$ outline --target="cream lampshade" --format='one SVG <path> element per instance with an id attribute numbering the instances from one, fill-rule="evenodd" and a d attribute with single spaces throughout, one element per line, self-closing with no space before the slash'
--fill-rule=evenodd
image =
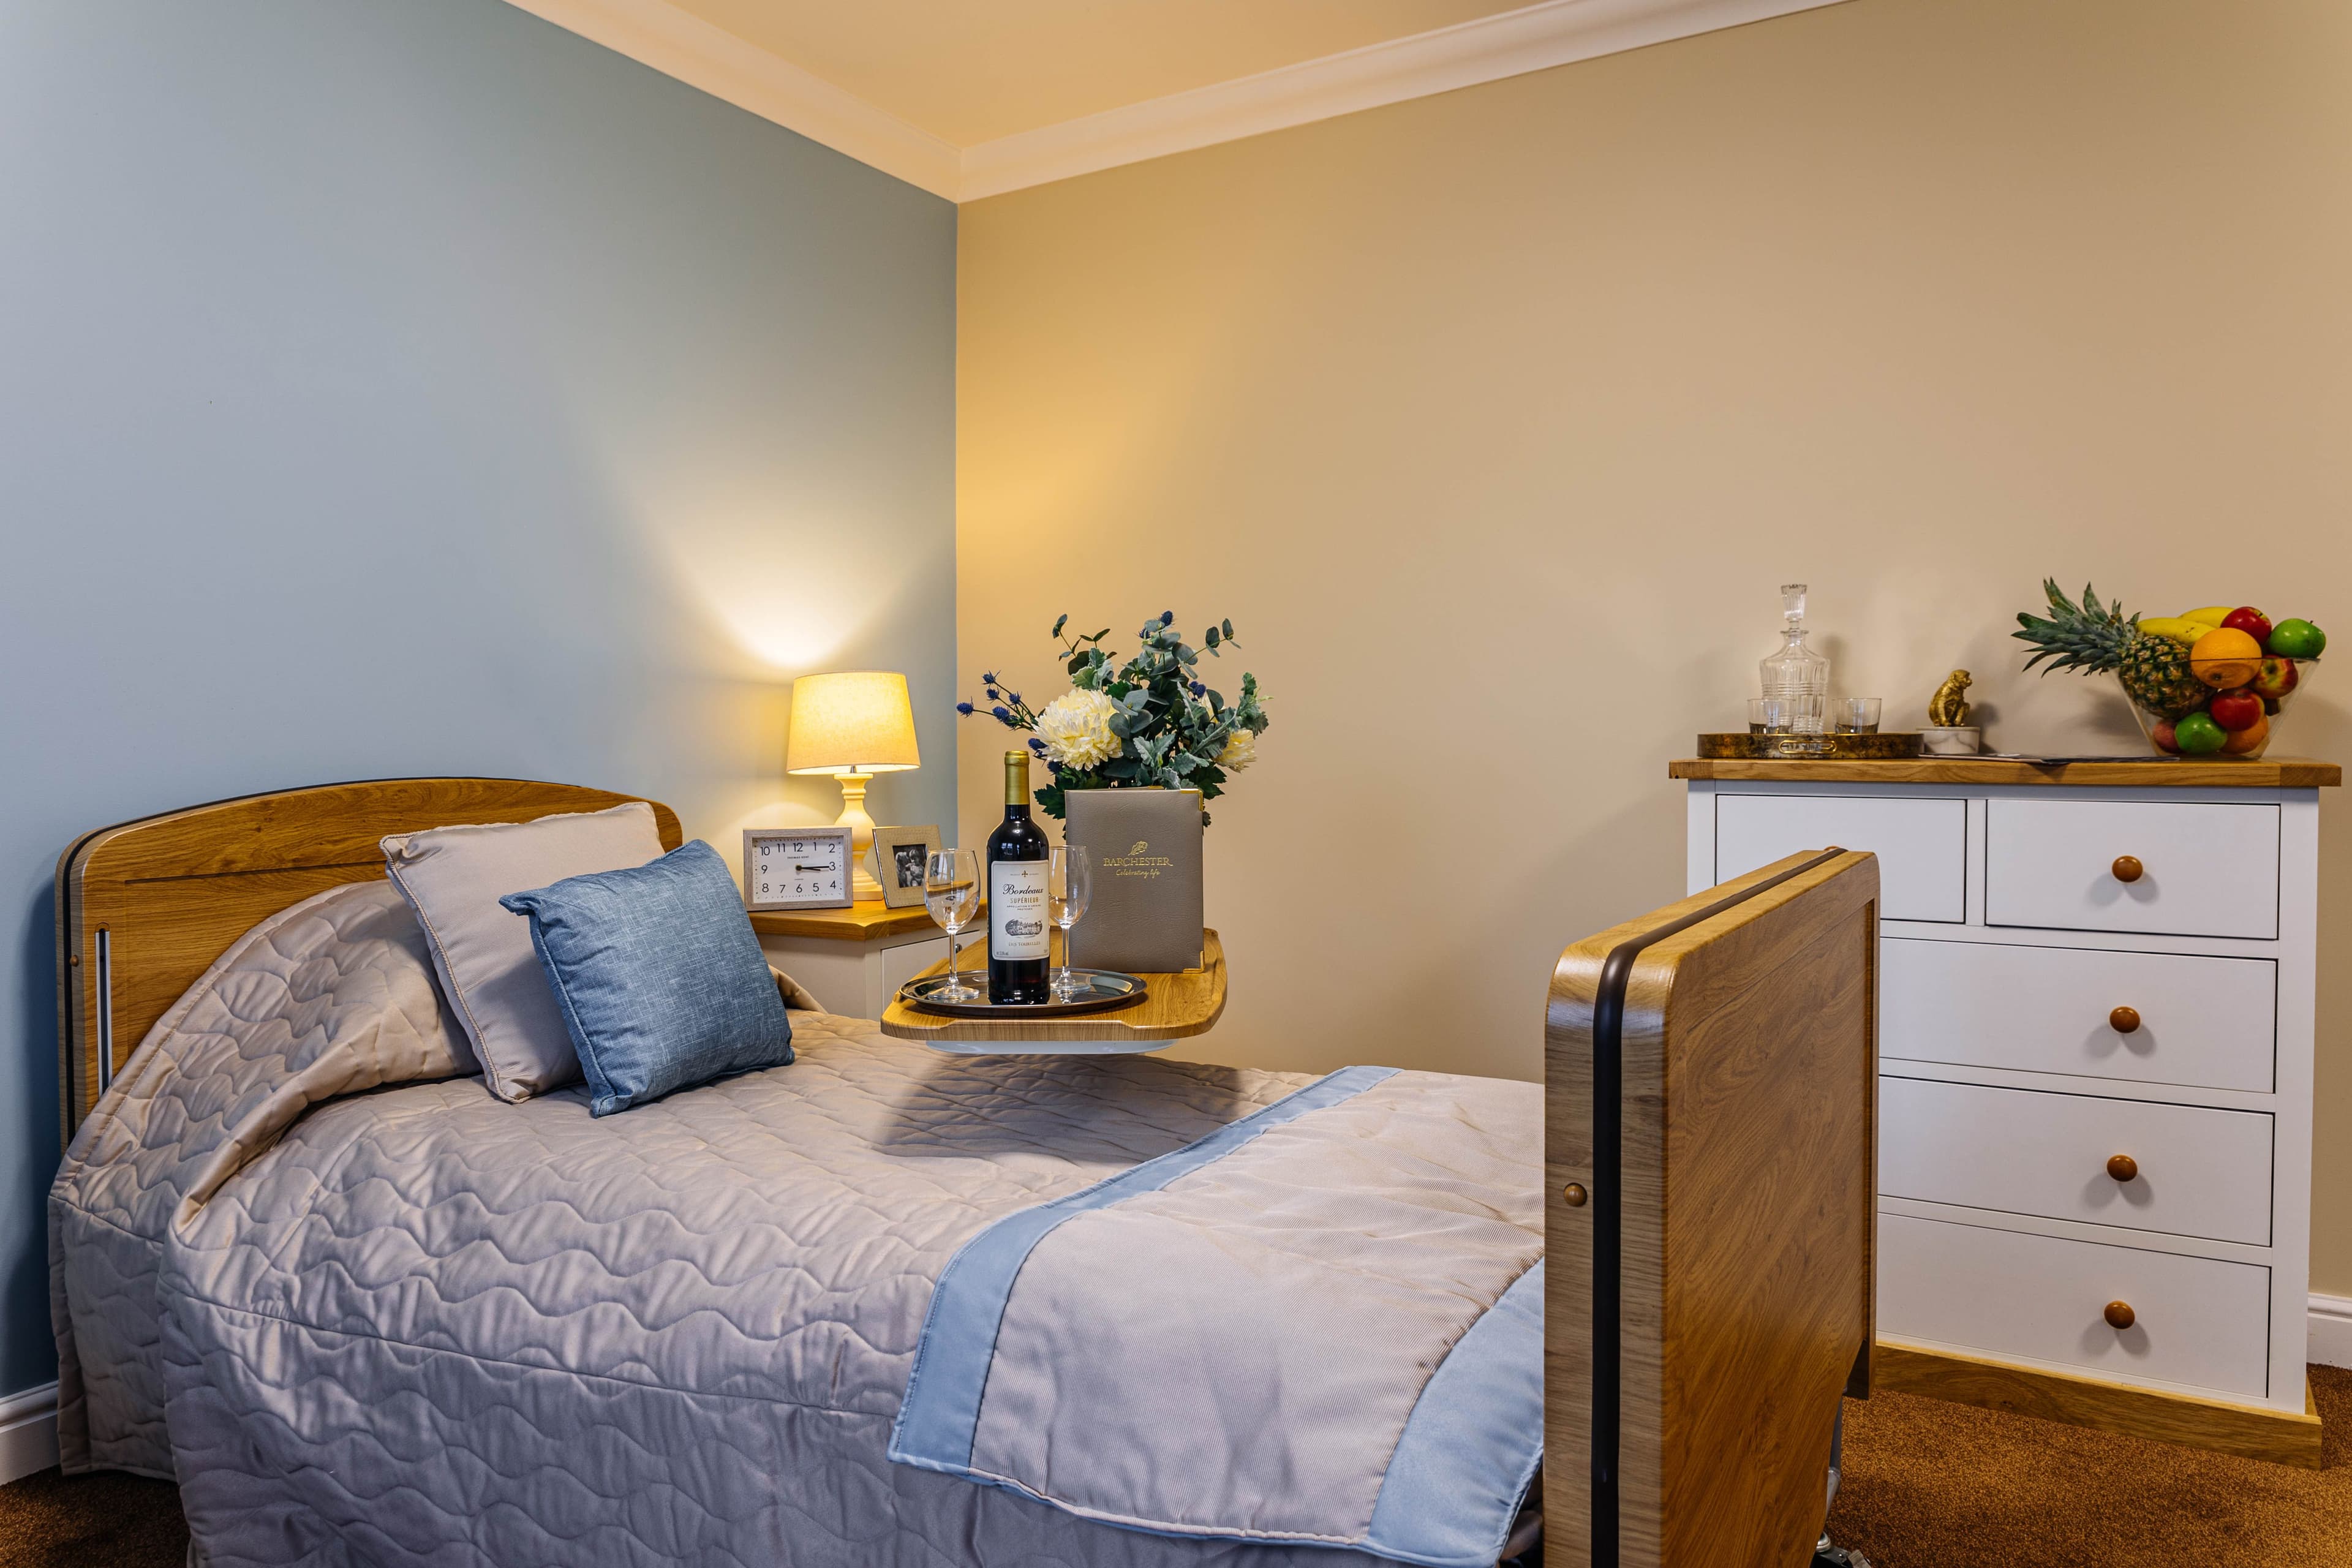
<path id="1" fill-rule="evenodd" d="M 835 774 L 843 790 L 844 808 L 835 824 L 853 828 L 854 894 L 859 900 L 879 900 L 883 891 L 864 863 L 872 845 L 876 824 L 864 806 L 866 789 L 875 773 L 913 770 L 920 763 L 906 677 L 898 672 L 849 672 L 802 677 L 794 681 L 786 759 L 789 774 Z"/>

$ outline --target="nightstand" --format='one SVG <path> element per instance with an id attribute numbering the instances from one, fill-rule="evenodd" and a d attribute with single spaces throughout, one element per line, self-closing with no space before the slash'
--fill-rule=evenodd
<path id="1" fill-rule="evenodd" d="M 829 1012 L 878 1019 L 898 986 L 945 957 L 945 933 L 923 907 L 892 910 L 876 900 L 844 909 L 751 912 L 749 918 L 770 963 L 805 986 Z M 958 938 L 967 966 L 974 960 L 969 949 L 985 935 L 984 904 Z"/>

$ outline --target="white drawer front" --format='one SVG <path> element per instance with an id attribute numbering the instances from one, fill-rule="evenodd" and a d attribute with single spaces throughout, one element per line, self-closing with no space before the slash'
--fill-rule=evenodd
<path id="1" fill-rule="evenodd" d="M 2272 939 L 2278 935 L 2280 813 L 2276 805 L 1996 798 L 1987 803 L 1986 921 L 1990 924 L 2112 931 Z M 2144 872 L 2128 884 L 2114 875 L 2115 862 L 2125 856 L 2139 860 Z"/>
<path id="2" fill-rule="evenodd" d="M 1832 847 L 1872 852 L 1880 859 L 1882 919 L 1957 922 L 1965 921 L 1966 802 L 1958 798 L 1826 796 L 1717 794 L 1716 881 L 1724 881 L 1793 854 Z"/>
<path id="3" fill-rule="evenodd" d="M 1885 1195 L 2263 1246 L 2271 1240 L 2273 1118 L 2266 1114 L 1885 1076 L 1881 1080 L 1879 1188 Z M 2115 1155 L 2128 1155 L 2139 1168 L 2134 1179 L 2117 1183 L 2105 1167 Z"/>
<path id="4" fill-rule="evenodd" d="M 1881 1058 L 2264 1092 L 2273 1089 L 2277 967 L 2275 962 L 1886 937 L 1881 942 Z M 2137 1012 L 2138 1027 L 2119 1033 L 2110 1021 L 2118 1006 Z"/>
<path id="5" fill-rule="evenodd" d="M 1879 1224 L 1878 1327 L 1886 1335 L 2177 1383 L 2252 1398 L 2268 1396 L 2269 1270 L 2259 1267 L 1883 1214 Z M 2117 1331 L 2102 1315 L 2115 1300 L 2129 1303 L 2137 1317 L 2132 1328 Z"/>

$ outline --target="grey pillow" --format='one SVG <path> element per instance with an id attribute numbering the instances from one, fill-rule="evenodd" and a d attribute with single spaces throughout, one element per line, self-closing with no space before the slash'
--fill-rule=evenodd
<path id="1" fill-rule="evenodd" d="M 582 1071 L 568 1030 L 532 945 L 529 922 L 499 905 L 504 895 L 544 887 L 563 878 L 643 866 L 665 853 L 650 805 L 641 801 L 602 811 L 552 816 L 525 823 L 445 826 L 383 839 L 389 878 L 406 899 L 423 927 L 445 995 L 479 1058 L 492 1092 L 511 1102 L 578 1080 Z"/>

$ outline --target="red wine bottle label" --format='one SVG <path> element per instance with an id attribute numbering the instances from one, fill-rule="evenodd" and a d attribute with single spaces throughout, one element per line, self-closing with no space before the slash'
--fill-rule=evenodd
<path id="1" fill-rule="evenodd" d="M 990 892 L 990 958 L 999 961 L 1045 960 L 1049 954 L 1047 900 L 1049 866 L 1045 861 L 993 861 Z"/>

